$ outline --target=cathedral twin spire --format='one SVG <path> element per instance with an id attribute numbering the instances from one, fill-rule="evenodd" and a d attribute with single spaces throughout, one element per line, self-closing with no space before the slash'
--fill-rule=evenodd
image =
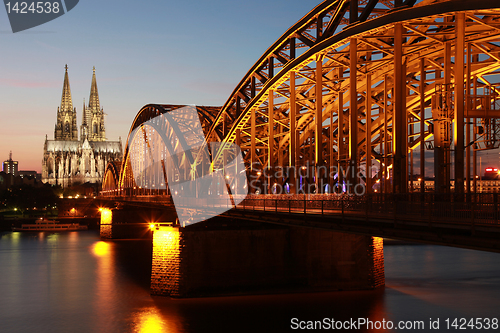
<path id="1" fill-rule="evenodd" d="M 93 67 L 93 75 L 92 79 L 90 96 L 89 101 L 89 107 L 93 109 L 99 110 L 100 108 L 99 98 L 98 93 L 95 71 L 95 67 Z"/>
<path id="2" fill-rule="evenodd" d="M 62 96 L 60 110 L 63 111 L 72 111 L 73 107 L 71 93 L 68 74 L 68 67 L 66 64 L 65 69 L 65 75 L 64 79 Z"/>
<path id="3" fill-rule="evenodd" d="M 95 72 L 95 66 L 93 72 L 90 95 L 88 107 L 84 104 L 82 111 L 82 123 L 80 131 L 80 138 L 82 142 L 86 139 L 90 141 L 105 141 L 104 113 L 100 105 Z M 76 122 L 76 110 L 73 106 L 69 81 L 68 72 L 68 67 L 66 64 L 61 102 L 61 106 L 58 109 L 57 120 L 55 130 L 55 140 L 74 141 L 78 141 L 78 130 Z"/>
<path id="4" fill-rule="evenodd" d="M 65 69 L 65 73 L 61 103 L 57 113 L 57 118 L 54 135 L 56 140 L 63 140 L 67 141 L 72 140 L 78 140 L 78 130 L 76 122 L 76 110 L 73 106 L 70 87 L 68 73 L 68 68 L 66 64 Z"/>

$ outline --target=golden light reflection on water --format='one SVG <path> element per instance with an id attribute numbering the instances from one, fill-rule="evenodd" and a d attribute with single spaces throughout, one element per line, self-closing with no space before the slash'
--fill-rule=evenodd
<path id="1" fill-rule="evenodd" d="M 153 306 L 154 307 L 145 308 L 140 310 L 132 315 L 132 332 L 143 333 L 168 332 L 175 332 L 171 326 L 166 319 L 165 319 L 157 308 Z"/>
<path id="2" fill-rule="evenodd" d="M 71 243 L 74 243 L 78 241 L 79 233 L 77 231 L 73 231 L 68 233 L 68 238 Z"/>
<path id="3" fill-rule="evenodd" d="M 117 307 L 117 300 L 121 299 L 119 294 L 127 292 L 119 288 L 120 284 L 116 274 L 116 265 L 115 260 L 116 256 L 115 249 L 113 242 L 97 241 L 91 245 L 90 250 L 95 259 L 96 263 L 95 278 L 93 290 L 94 300 L 94 304 L 93 309 L 95 310 L 93 323 L 98 331 L 104 332 L 108 332 L 116 330 L 114 321 L 109 319 L 116 315 Z"/>
<path id="4" fill-rule="evenodd" d="M 12 244 L 17 245 L 19 243 L 20 237 L 20 232 L 13 232 L 11 237 L 11 240 Z"/>
<path id="5" fill-rule="evenodd" d="M 50 233 L 46 235 L 45 234 L 46 240 L 46 242 L 49 244 L 55 245 L 56 244 L 58 240 L 60 235 L 57 233 Z"/>
<path id="6" fill-rule="evenodd" d="M 110 244 L 107 243 L 103 241 L 99 241 L 99 242 L 94 243 L 92 247 L 92 252 L 95 256 L 100 257 L 109 255 L 110 251 Z"/>

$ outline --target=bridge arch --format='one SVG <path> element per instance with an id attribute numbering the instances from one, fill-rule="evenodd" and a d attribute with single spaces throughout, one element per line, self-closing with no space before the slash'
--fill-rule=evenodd
<path id="1" fill-rule="evenodd" d="M 487 109 L 498 100 L 497 83 L 489 81 L 484 76 L 498 73 L 499 68 L 498 3 L 494 1 L 453 1 L 324 1 L 293 26 L 264 53 L 237 86 L 215 119 L 207 135 L 207 141 L 237 142 L 241 147 L 251 174 L 255 165 L 259 176 L 263 167 L 271 169 L 283 166 L 290 167 L 294 172 L 281 177 L 268 176 L 269 194 L 273 184 L 303 180 L 297 171 L 304 167 L 314 169 L 309 181 L 315 182 L 318 189 L 333 185 L 345 176 L 352 184 L 363 183 L 369 192 L 377 189 L 386 192 L 407 192 L 413 171 L 408 166 L 415 150 L 420 147 L 419 154 L 425 154 L 424 144 L 430 146 L 435 154 L 436 192 L 450 189 L 451 137 L 455 152 L 455 177 L 463 189 L 465 137 L 476 132 L 465 129 L 465 116 L 473 110 Z M 490 126 L 489 134 L 498 148 L 497 124 L 484 114 L 473 117 L 473 127 Z M 447 100 L 447 104 L 432 103 L 433 99 Z M 480 145 L 483 139 L 474 137 L 466 142 L 475 141 Z M 421 178 L 425 173 L 425 164 L 421 164 Z M 343 175 L 339 169 L 354 171 Z M 377 167 L 376 173 L 366 170 Z"/>
<path id="2" fill-rule="evenodd" d="M 102 186 L 102 194 L 105 196 L 113 196 L 118 194 L 119 186 L 119 181 L 121 166 L 122 163 L 114 161 L 115 162 L 109 162 L 106 168 L 104 175 Z"/>
<path id="3" fill-rule="evenodd" d="M 184 174 L 180 170 L 191 170 L 186 165 L 192 166 L 195 161 L 193 154 L 196 150 L 196 144 L 193 151 L 192 132 L 201 124 L 202 135 L 204 135 L 218 109 L 217 107 L 176 105 L 164 105 L 150 104 L 143 107 L 139 112 L 133 122 L 129 133 L 118 184 L 120 190 L 130 194 L 132 189 L 135 193 L 148 194 L 163 194 L 168 193 L 166 186 L 167 172 L 175 172 L 174 179 L 182 182 L 191 176 Z M 194 109 L 194 113 L 183 112 L 184 109 Z M 136 151 L 135 158 L 130 157 Z M 174 163 L 168 166 L 164 163 Z M 193 113 L 197 117 L 191 117 Z M 165 156 L 171 156 L 167 160 Z"/>
<path id="4" fill-rule="evenodd" d="M 419 177 L 426 177 L 425 155 L 431 152 L 434 156 L 435 192 L 448 192 L 451 187 L 451 151 L 454 150 L 455 188 L 460 191 L 471 189 L 471 146 L 476 150 L 496 148 L 500 145 L 500 128 L 496 119 L 500 117 L 500 83 L 494 81 L 500 69 L 500 7 L 496 0 L 405 0 L 326 0 L 312 10 L 284 33 L 254 64 L 233 91 L 222 108 L 197 107 L 206 141 L 240 145 L 249 175 L 267 186 L 263 192 L 271 193 L 275 186 L 289 187 L 292 193 L 303 190 L 305 184 L 313 185 L 311 192 L 321 192 L 327 189 L 345 190 L 345 184 L 365 186 L 367 192 L 403 193 L 414 190 L 413 185 L 415 158 L 419 160 Z M 129 147 L 141 130 L 143 136 L 158 135 L 171 156 L 181 146 L 187 154 L 174 162 L 177 170 L 182 163 L 189 163 L 197 168 L 203 156 L 197 151 L 186 150 L 185 132 L 180 128 L 173 126 L 167 130 L 169 112 L 182 106 L 149 104 L 140 110 L 131 127 L 119 180 L 119 189 L 141 187 L 133 178 Z M 222 158 L 225 150 L 219 150 L 212 158 L 216 166 Z M 425 181 L 421 181 L 420 191 L 424 191 Z M 175 134 L 179 142 L 171 141 Z"/>

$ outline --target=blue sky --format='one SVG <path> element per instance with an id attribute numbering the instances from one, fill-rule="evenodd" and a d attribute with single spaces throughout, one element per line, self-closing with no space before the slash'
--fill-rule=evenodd
<path id="1" fill-rule="evenodd" d="M 241 78 L 266 49 L 292 25 L 318 4 L 321 0 L 258 0 L 244 1 L 238 0 L 182 1 L 81 0 L 74 9 L 57 19 L 24 32 L 12 33 L 5 10 L 0 9 L 0 41 L 2 48 L 0 71 L 0 160 L 6 160 L 11 149 L 22 170 L 41 170 L 41 165 L 45 135 L 53 139 L 57 108 L 60 104 L 65 64 L 69 65 L 69 75 L 73 102 L 77 109 L 79 127 L 84 97 L 88 101 L 93 66 L 95 65 L 101 104 L 107 116 L 106 123 L 107 138 L 116 141 L 120 135 L 125 143 L 132 120 L 143 105 L 151 103 L 222 105 Z"/>
<path id="2" fill-rule="evenodd" d="M 0 9 L 0 41 L 2 48 L 0 67 L 0 161 L 7 159 L 10 149 L 20 164 L 20 169 L 41 171 L 41 165 L 45 135 L 53 139 L 57 108 L 60 104 L 65 64 L 68 64 L 73 102 L 77 109 L 79 127 L 84 97 L 88 101 L 93 67 L 95 65 L 101 105 L 107 115 L 106 126 L 108 140 L 117 140 L 120 135 L 124 144 L 132 121 L 142 105 L 153 103 L 222 105 L 237 84 L 262 53 L 292 25 L 322 1 L 320 0 L 214 0 L 210 1 L 132 0 L 82 0 L 74 9 L 57 19 L 24 32 L 12 33 L 5 10 Z M 482 152 L 483 164 L 500 166 L 498 150 Z"/>

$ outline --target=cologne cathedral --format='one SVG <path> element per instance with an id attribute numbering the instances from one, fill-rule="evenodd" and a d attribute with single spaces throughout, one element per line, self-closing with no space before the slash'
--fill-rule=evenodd
<path id="1" fill-rule="evenodd" d="M 73 105 L 68 75 L 68 68 L 66 64 L 61 104 L 57 111 L 57 119 L 54 134 L 54 140 L 48 140 L 46 135 L 42 165 L 42 182 L 65 187 L 87 183 L 101 183 L 108 162 L 122 160 L 122 147 L 121 138 L 117 141 L 107 141 L 105 131 L 104 112 L 100 105 L 95 72 L 95 67 L 93 73 L 88 107 L 84 103 L 82 113 L 82 123 L 80 127 L 80 135 L 78 135 L 77 118 L 77 112 Z"/>

